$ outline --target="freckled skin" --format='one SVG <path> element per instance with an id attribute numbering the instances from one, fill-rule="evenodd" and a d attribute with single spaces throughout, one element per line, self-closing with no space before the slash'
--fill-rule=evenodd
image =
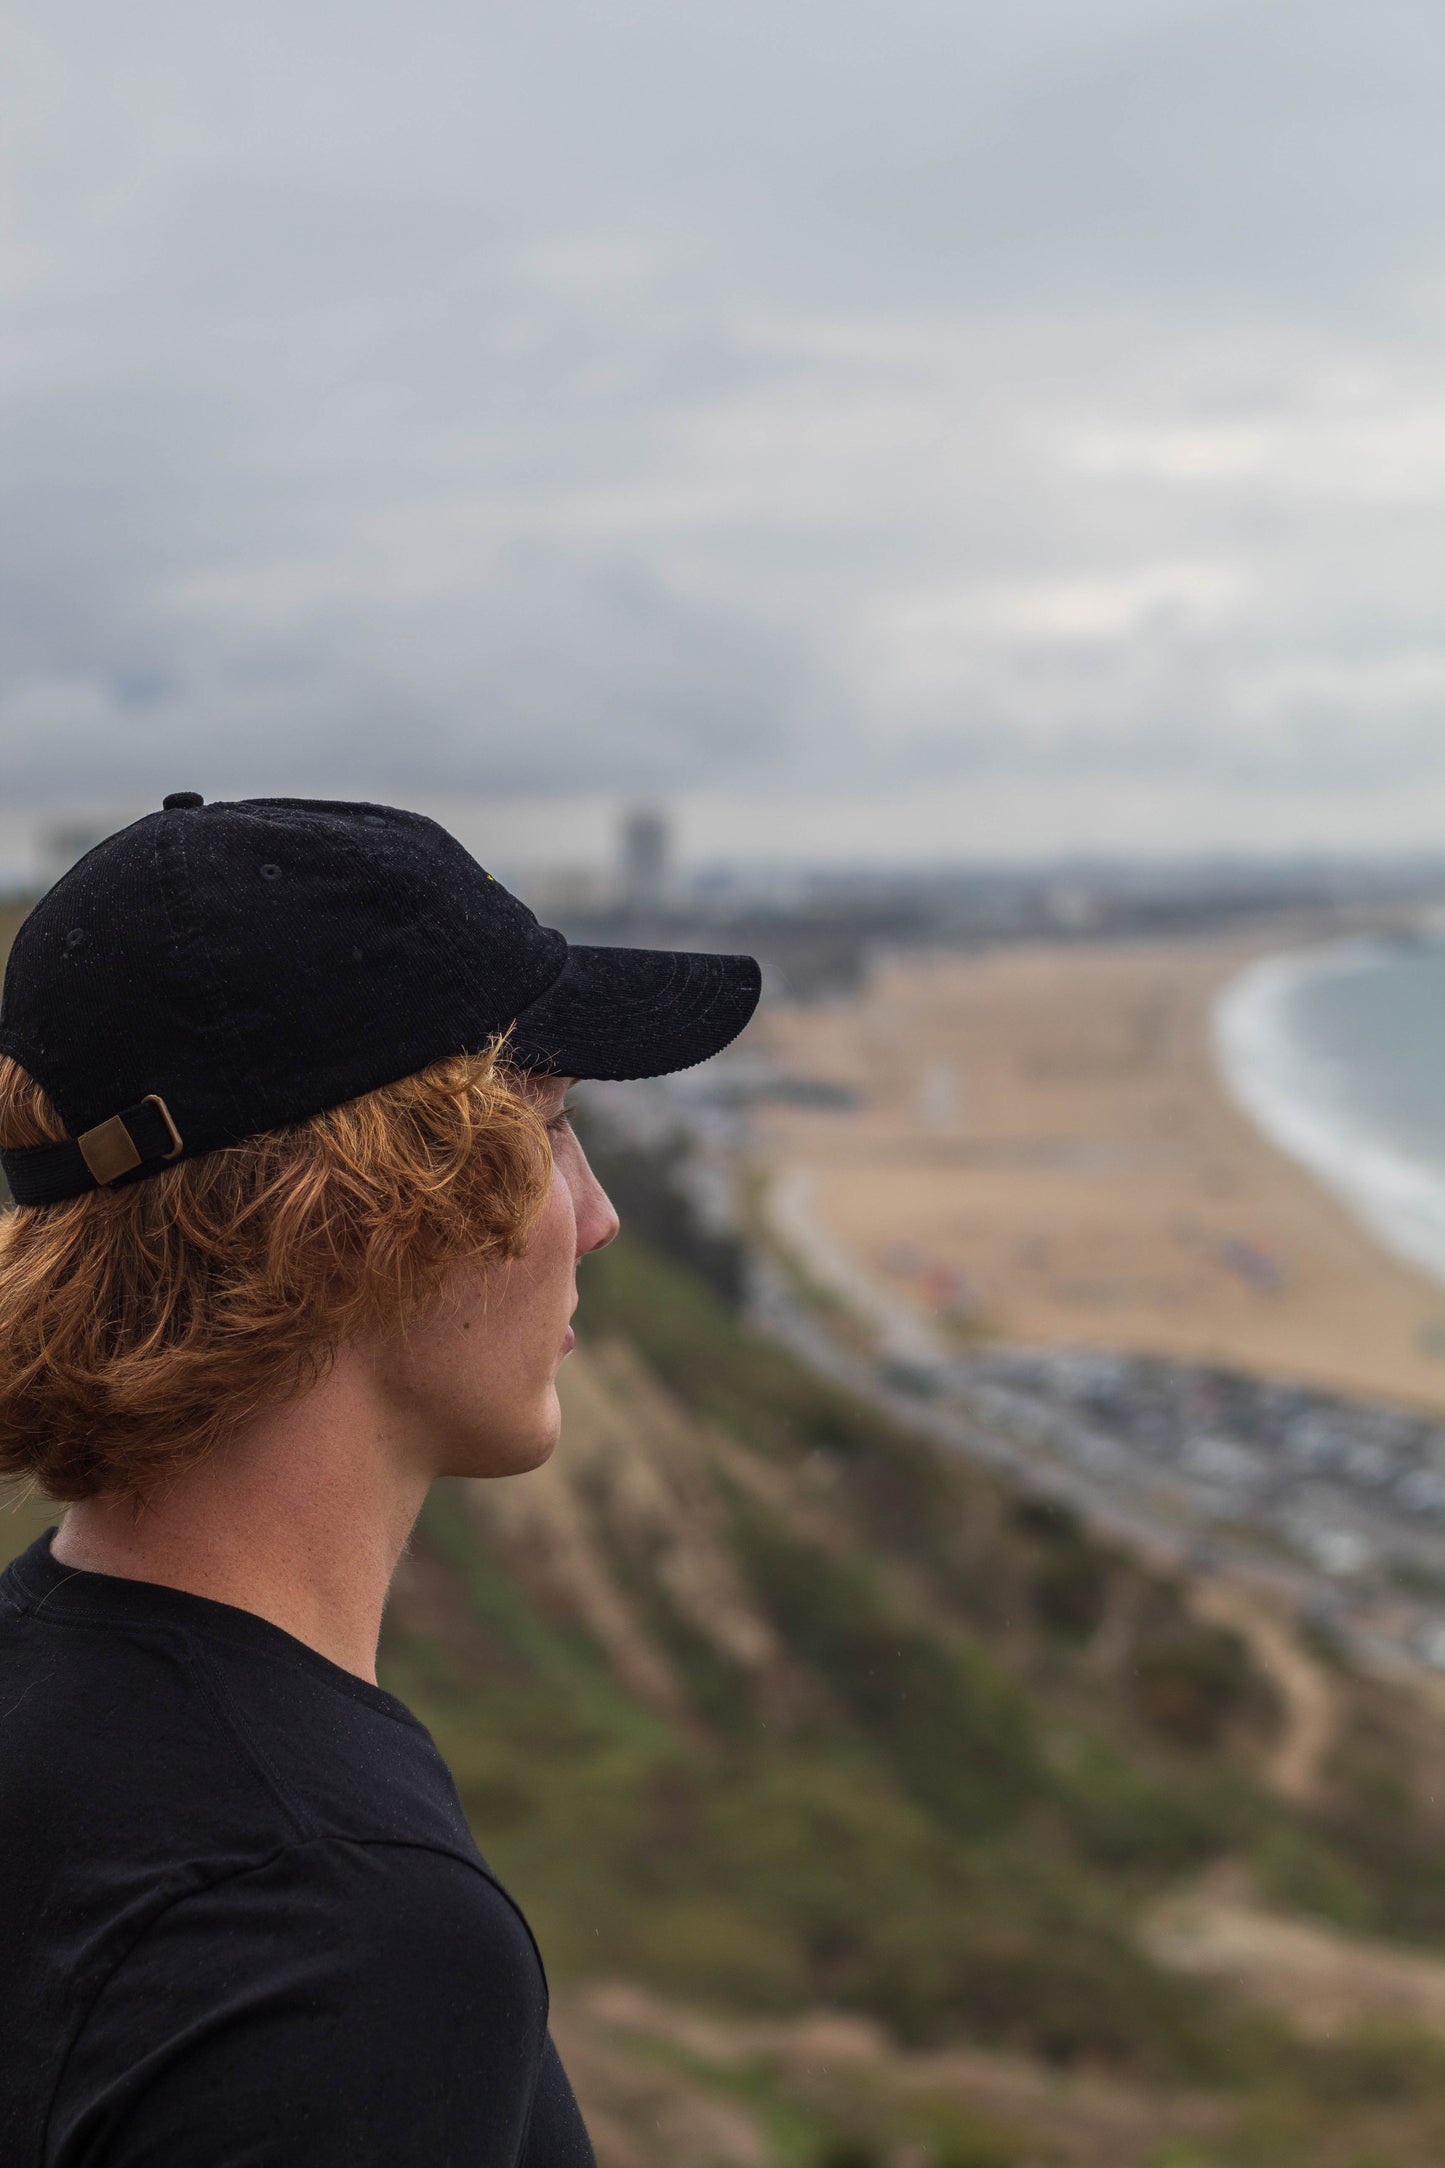
<path id="1" fill-rule="evenodd" d="M 566 1079 L 536 1078 L 528 1087 L 548 1125 L 554 1161 L 548 1193 L 523 1256 L 486 1272 L 473 1269 L 457 1274 L 431 1315 L 373 1351 L 374 1379 L 385 1408 L 414 1445 L 429 1474 L 486 1477 L 524 1472 L 546 1461 L 557 1443 L 561 1422 L 556 1375 L 571 1343 L 570 1319 L 577 1302 L 576 1266 L 580 1257 L 606 1246 L 618 1231 L 617 1214 L 598 1183 L 562 1108 Z"/>

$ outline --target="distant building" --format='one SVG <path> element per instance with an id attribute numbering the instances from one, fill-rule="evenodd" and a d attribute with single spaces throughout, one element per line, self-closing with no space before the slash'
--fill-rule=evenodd
<path id="1" fill-rule="evenodd" d="M 654 808 L 633 808 L 623 818 L 621 835 L 622 891 L 625 907 L 632 916 L 647 916 L 660 911 L 667 903 L 671 877 L 670 829 L 665 814 Z"/>
<path id="2" fill-rule="evenodd" d="M 612 870 L 576 864 L 538 867 L 527 871 L 524 885 L 517 888 L 528 904 L 546 922 L 564 924 L 570 918 L 593 918 L 605 912 L 615 912 L 618 900 L 618 878 Z"/>

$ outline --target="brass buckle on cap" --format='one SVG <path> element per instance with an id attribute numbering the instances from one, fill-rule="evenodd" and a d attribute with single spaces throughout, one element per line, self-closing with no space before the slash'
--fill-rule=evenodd
<path id="1" fill-rule="evenodd" d="M 171 1147 L 162 1157 L 167 1163 L 178 1157 L 183 1149 L 183 1141 L 165 1102 L 158 1094 L 146 1094 L 141 1104 L 153 1104 L 159 1111 L 171 1140 Z"/>
<path id="2" fill-rule="evenodd" d="M 81 1134 L 76 1141 L 86 1165 L 98 1185 L 107 1186 L 141 1165 L 142 1157 L 122 1116 L 117 1115 Z M 140 1104 L 152 1104 L 158 1109 L 171 1141 L 171 1148 L 162 1156 L 167 1161 L 174 1160 L 183 1150 L 183 1140 L 164 1101 L 158 1094 L 147 1094 Z"/>

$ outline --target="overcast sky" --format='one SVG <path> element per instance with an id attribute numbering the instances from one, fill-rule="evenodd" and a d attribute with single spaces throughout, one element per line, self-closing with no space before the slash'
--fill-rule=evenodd
<path id="1" fill-rule="evenodd" d="M 5 804 L 150 803 L 166 788 L 378 796 L 433 805 L 557 801 L 558 838 L 580 836 L 618 794 L 674 798 L 693 850 L 905 857 L 1103 847 L 1445 844 L 1445 21 L 1437 0 L 547 0 L 268 0 L 222 11 L 180 0 L 12 0 L 0 45 L 6 93 L 0 467 L 4 632 L 0 700 Z"/>

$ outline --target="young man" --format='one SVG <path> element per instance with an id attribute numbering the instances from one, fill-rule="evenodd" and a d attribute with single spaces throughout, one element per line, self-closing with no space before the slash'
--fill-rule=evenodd
<path id="1" fill-rule="evenodd" d="M 570 1345 L 577 1259 L 611 1240 L 617 1222 L 568 1125 L 562 1092 L 569 1078 L 653 1076 L 706 1059 L 744 1027 L 759 993 L 752 959 L 567 947 L 429 820 L 382 807 L 276 800 L 211 805 L 184 792 L 95 850 L 45 897 L 16 937 L 0 1017 L 0 1153 L 16 1205 L 0 1234 L 0 1467 L 70 1504 L 64 1521 L 0 1579 L 0 2163 L 25 2168 L 584 2168 L 592 2149 L 547 2033 L 546 1981 L 525 1923 L 476 1850 L 448 1772 L 422 1726 L 374 1680 L 386 1588 L 430 1481 L 534 1468 L 557 1442 L 556 1370 Z"/>

